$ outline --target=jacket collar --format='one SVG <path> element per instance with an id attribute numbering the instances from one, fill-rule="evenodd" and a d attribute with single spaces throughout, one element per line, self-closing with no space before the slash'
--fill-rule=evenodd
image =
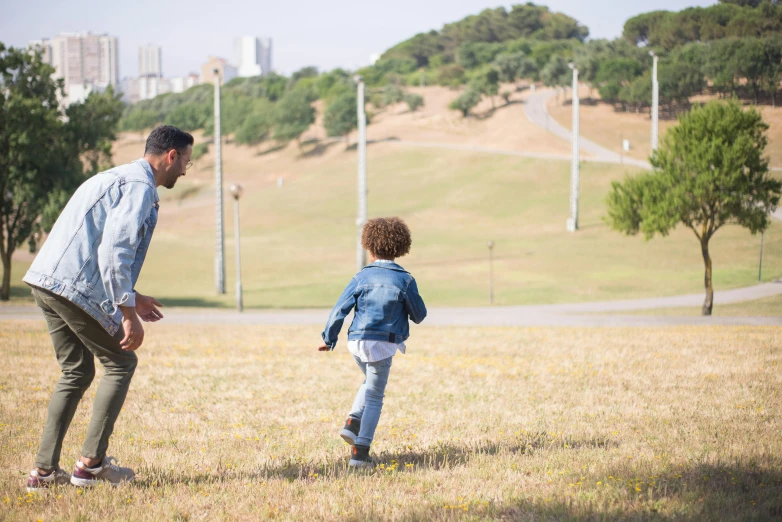
<path id="1" fill-rule="evenodd" d="M 142 158 L 133 162 L 141 167 L 147 176 L 152 186 L 155 187 L 155 202 L 159 202 L 159 196 L 157 190 L 156 183 L 153 172 L 151 166 L 148 161 Z"/>
<path id="2" fill-rule="evenodd" d="M 369 268 L 379 268 L 391 270 L 400 272 L 409 273 L 402 267 L 394 262 L 374 262 L 362 268 L 362 271 Z"/>

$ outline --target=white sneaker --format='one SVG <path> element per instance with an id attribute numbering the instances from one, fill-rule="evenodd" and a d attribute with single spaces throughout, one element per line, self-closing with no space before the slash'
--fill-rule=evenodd
<path id="1" fill-rule="evenodd" d="M 95 486 L 102 482 L 105 482 L 111 485 L 117 485 L 132 481 L 135 475 L 132 469 L 119 467 L 113 457 L 105 457 L 98 468 L 88 468 L 81 460 L 77 461 L 76 466 L 70 480 L 71 484 L 78 486 L 87 487 Z"/>

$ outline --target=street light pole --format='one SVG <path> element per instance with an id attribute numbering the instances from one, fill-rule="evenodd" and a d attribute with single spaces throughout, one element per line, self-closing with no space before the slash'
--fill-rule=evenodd
<path id="1" fill-rule="evenodd" d="M 567 64 L 573 72 L 572 87 L 573 94 L 572 99 L 572 134 L 571 138 L 572 144 L 571 175 L 570 212 L 570 217 L 567 222 L 567 230 L 571 232 L 578 230 L 578 210 L 579 188 L 579 128 L 579 106 L 578 83 L 578 70 L 573 62 Z"/>
<path id="2" fill-rule="evenodd" d="M 221 78 L 218 69 L 214 69 L 215 80 L 214 99 L 214 144 L 215 148 L 216 220 L 215 276 L 216 290 L 217 294 L 225 294 L 225 268 L 224 245 L 223 202 L 223 194 L 221 142 L 221 84 Z"/>
<path id="3" fill-rule="evenodd" d="M 362 228 L 367 219 L 367 187 L 366 164 L 366 120 L 364 98 L 364 83 L 362 77 L 357 75 L 354 79 L 357 83 L 358 93 L 357 115 L 358 121 L 358 142 L 357 146 L 358 156 L 358 204 L 356 224 L 357 226 L 357 244 L 356 259 L 357 271 L 360 271 L 366 264 L 366 253 L 361 243 Z"/>
<path id="4" fill-rule="evenodd" d="M 659 100 L 659 86 L 657 77 L 658 63 L 658 57 L 653 50 L 648 52 L 653 58 L 652 85 L 652 100 L 651 117 L 652 121 L 651 138 L 651 147 L 652 153 L 658 149 L 658 122 Z"/>
<path id="5" fill-rule="evenodd" d="M 241 275 L 240 223 L 239 208 L 239 200 L 243 193 L 242 185 L 234 184 L 230 186 L 230 191 L 234 199 L 234 213 L 235 235 L 235 247 L 236 269 L 236 305 L 239 312 L 243 312 L 243 299 Z"/>
<path id="6" fill-rule="evenodd" d="M 764 230 L 761 234 L 760 250 L 759 259 L 759 261 L 758 282 L 761 282 L 762 278 L 762 264 L 763 250 L 764 234 Z"/>
<path id="7" fill-rule="evenodd" d="M 487 244 L 489 251 L 489 289 L 490 305 L 492 305 L 494 300 L 493 283 L 493 254 L 492 256 L 494 243 L 492 240 L 489 240 Z"/>

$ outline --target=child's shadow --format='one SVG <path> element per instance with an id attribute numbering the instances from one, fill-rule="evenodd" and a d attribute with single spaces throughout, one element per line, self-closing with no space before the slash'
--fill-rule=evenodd
<path id="1" fill-rule="evenodd" d="M 253 469 L 229 469 L 218 466 L 216 470 L 207 472 L 182 472 L 174 470 L 163 470 L 150 467 L 141 471 L 142 478 L 134 482 L 139 487 L 158 487 L 162 485 L 185 484 L 215 484 L 233 482 L 258 483 L 271 479 L 283 479 L 289 481 L 337 480 L 354 473 L 376 474 L 381 473 L 412 472 L 423 469 L 448 469 L 466 465 L 473 459 L 489 456 L 521 454 L 532 455 L 539 452 L 590 449 L 609 449 L 618 447 L 618 442 L 604 438 L 585 438 L 563 437 L 539 431 L 510 439 L 480 441 L 476 442 L 446 441 L 424 448 L 412 448 L 401 451 L 386 451 L 374 456 L 376 467 L 370 470 L 356 470 L 349 467 L 347 458 L 330 459 L 319 461 L 305 461 L 295 458 L 282 460 L 276 459 Z"/>

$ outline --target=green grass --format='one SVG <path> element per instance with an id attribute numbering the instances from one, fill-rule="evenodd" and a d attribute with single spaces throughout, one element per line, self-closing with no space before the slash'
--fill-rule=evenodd
<path id="1" fill-rule="evenodd" d="M 589 163 L 582 165 L 579 233 L 568 233 L 569 163 L 448 150 L 408 149 L 394 144 L 371 145 L 368 154 L 369 216 L 398 215 L 407 221 L 413 232 L 412 254 L 398 261 L 414 274 L 429 306 L 467 306 L 487 304 L 489 273 L 487 240 L 494 240 L 495 303 L 501 305 L 551 303 L 672 295 L 697 292 L 702 288 L 703 269 L 698 242 L 690 230 L 678 229 L 668 237 L 646 241 L 611 231 L 602 220 L 610 182 L 624 177 L 627 167 Z M 280 159 L 260 158 L 244 170 L 228 166 L 224 169 L 247 185 L 241 211 L 244 298 L 246 307 L 330 307 L 355 270 L 356 160 L 352 151 L 319 158 L 293 158 L 290 150 Z M 225 200 L 227 295 L 217 297 L 214 287 L 214 212 L 208 192 L 189 190 L 189 199 L 165 198 L 161 210 L 161 219 L 137 288 L 172 305 L 232 306 L 234 301 L 234 257 L 232 202 Z M 759 238 L 738 227 L 725 227 L 713 239 L 714 286 L 717 290 L 752 285 L 756 279 Z M 768 280 L 782 276 L 782 227 L 775 222 L 765 236 L 764 274 Z M 287 181 L 283 189 L 263 181 L 264 174 L 285 171 Z M 12 276 L 18 287 L 25 267 L 17 263 Z"/>

